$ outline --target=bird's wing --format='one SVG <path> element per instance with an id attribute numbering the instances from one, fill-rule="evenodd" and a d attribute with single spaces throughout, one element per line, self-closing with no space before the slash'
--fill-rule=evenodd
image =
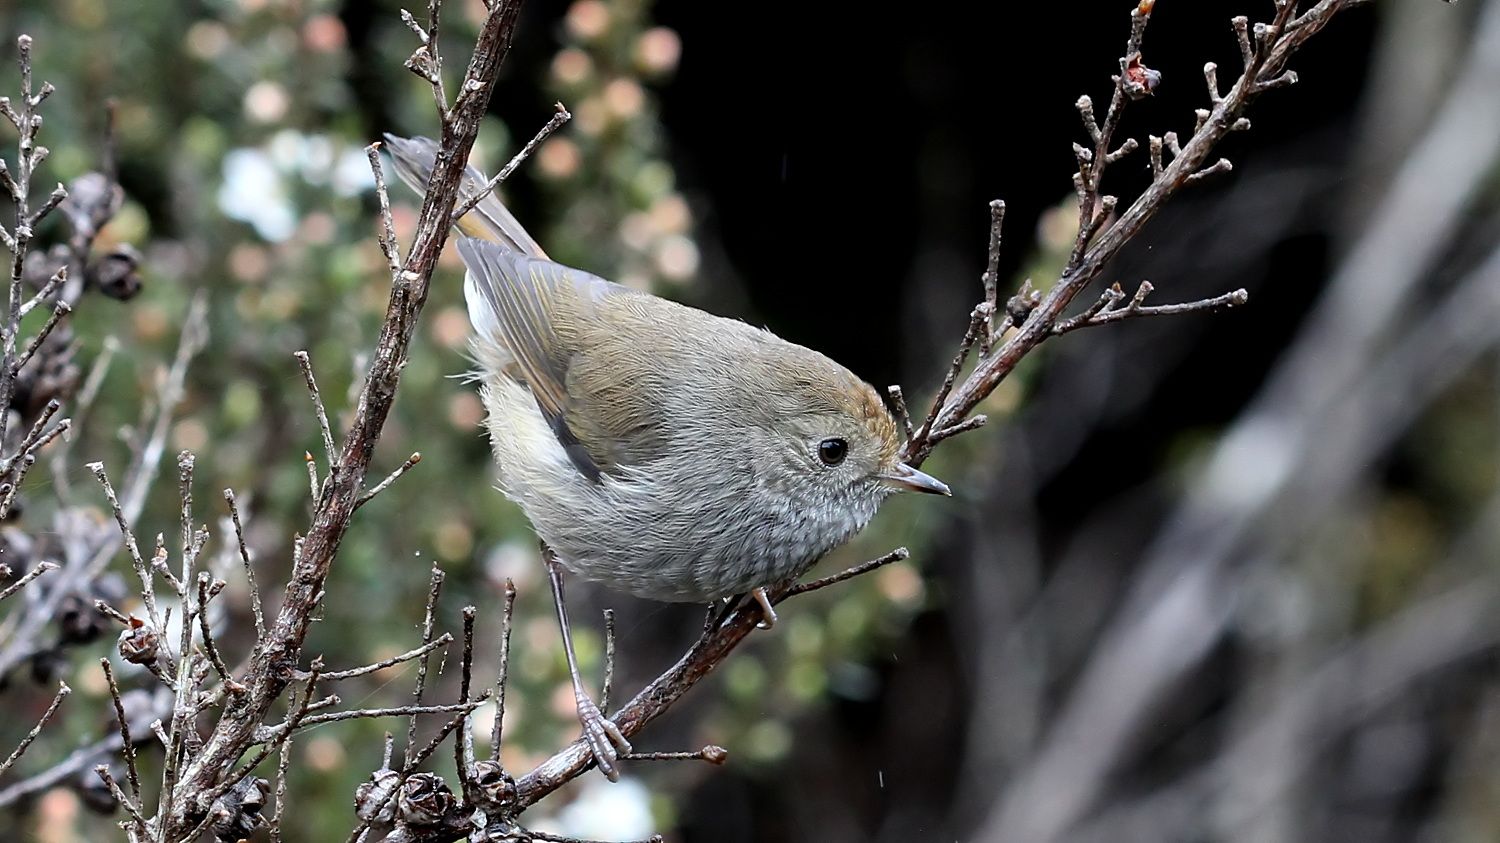
<path id="1" fill-rule="evenodd" d="M 491 191 L 456 224 L 465 235 L 496 243 L 533 258 L 547 258 L 547 254 L 505 206 L 495 191 Z M 437 145 L 433 140 L 421 136 L 405 138 L 386 133 L 386 147 L 392 156 L 397 174 L 405 183 L 419 194 L 424 194 L 436 159 Z M 484 174 L 471 164 L 466 164 L 460 190 L 460 202 L 467 200 L 484 188 L 488 181 Z"/>
<path id="2" fill-rule="evenodd" d="M 595 481 L 602 472 L 652 460 L 665 445 L 659 378 L 651 377 L 654 320 L 642 317 L 641 308 L 666 303 L 555 262 L 529 258 L 485 241 L 460 236 L 457 247 L 468 271 L 466 290 L 470 319 L 477 333 L 504 347 L 512 373 L 529 387 L 541 411 L 578 470 Z"/>

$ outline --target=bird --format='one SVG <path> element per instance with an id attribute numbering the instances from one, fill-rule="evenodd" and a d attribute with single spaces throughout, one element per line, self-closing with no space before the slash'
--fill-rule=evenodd
<path id="1" fill-rule="evenodd" d="M 721 317 L 554 262 L 487 185 L 485 174 L 466 164 L 460 196 L 484 195 L 458 222 L 457 250 L 465 269 L 464 296 L 471 328 L 470 348 L 501 492 L 521 508 L 541 541 L 584 736 L 600 772 L 617 781 L 619 754 L 631 752 L 629 741 L 589 698 L 576 663 L 563 595 L 563 571 L 637 597 L 670 602 L 712 602 L 748 594 L 760 604 L 766 628 L 776 621 L 766 588 L 797 577 L 865 526 L 888 496 L 901 489 L 950 496 L 947 485 L 901 460 L 901 428 L 873 386 L 827 356 L 740 320 Z M 400 179 L 424 193 L 438 148 L 429 138 L 385 136 Z"/>

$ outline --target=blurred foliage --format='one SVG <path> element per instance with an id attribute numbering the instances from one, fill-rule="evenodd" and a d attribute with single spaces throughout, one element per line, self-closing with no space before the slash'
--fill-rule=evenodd
<path id="1" fill-rule="evenodd" d="M 351 79 L 375 75 L 396 133 L 433 133 L 430 91 L 401 65 L 413 45 L 392 1 L 352 10 L 317 0 L 210 0 L 122 4 L 99 0 L 0 0 L 0 33 L 35 37 L 38 76 L 57 85 L 42 136 L 54 152 L 41 178 L 63 181 L 98 165 L 107 98 L 118 102 L 119 168 L 129 202 L 99 243 L 132 242 L 145 252 L 146 290 L 128 306 L 94 296 L 76 316 L 86 366 L 111 335 L 122 347 L 60 478 L 33 473 L 26 518 L 43 520 L 55 495 L 102 501 L 83 464 L 98 458 L 117 470 L 174 348 L 187 299 L 199 289 L 210 292 L 212 340 L 193 367 L 168 447 L 198 454 L 200 516 L 225 538 L 217 489 L 234 488 L 246 512 L 263 588 L 285 575 L 294 531 L 305 528 L 310 503 L 304 453 L 323 458 L 313 415 L 291 352 L 307 349 L 339 425 L 383 313 L 389 281 L 374 236 L 378 215 L 364 148 L 373 121 Z M 456 628 L 460 606 L 496 607 L 505 577 L 520 588 L 505 759 L 518 774 L 576 733 L 560 646 L 531 535 L 517 511 L 494 492 L 478 397 L 461 380 L 467 327 L 451 249 L 436 284 L 373 470 L 380 473 L 420 450 L 423 463 L 362 511 L 345 540 L 309 650 L 336 668 L 377 660 L 414 645 L 431 564 L 450 573 L 440 610 L 445 627 Z M 506 186 L 536 196 L 535 227 L 555 255 L 625 283 L 665 291 L 690 282 L 699 266 L 692 210 L 676 186 L 652 88 L 669 80 L 682 48 L 674 31 L 651 24 L 649 3 L 578 0 L 556 21 L 526 20 L 527 38 L 556 38 L 545 66 L 509 68 L 509 86 L 537 83 L 536 108 L 513 123 L 490 117 L 476 156 L 493 172 L 541 124 L 549 97 L 564 100 L 577 116 Z M 721 680 L 702 689 L 700 737 L 731 746 L 737 764 L 772 764 L 791 747 L 790 717 L 836 693 L 857 698 L 874 693 L 867 657 L 896 636 L 928 597 L 916 568 L 907 562 L 789 609 L 782 627 L 730 661 Z M 291 797 L 300 839 L 336 839 L 351 825 L 354 786 L 377 765 L 383 721 L 322 726 L 299 740 Z M 21 774 L 39 769 L 107 724 L 97 660 L 102 644 L 80 656 L 65 724 L 27 756 Z M 44 798 L 30 817 L 0 816 L 0 837 L 28 833 L 40 840 L 107 839 L 108 824 L 87 819 L 65 790 Z M 869 535 L 825 567 L 849 563 L 920 534 L 914 510 L 896 506 Z M 471 0 L 451 3 L 443 33 L 448 72 L 456 81 L 481 7 Z M 395 704 L 410 691 L 409 665 L 340 691 L 346 705 Z M 177 529 L 174 484 L 163 481 L 140 525 L 143 536 Z M 230 659 L 246 652 L 250 627 L 245 584 L 234 581 Z M 407 243 L 415 218 L 415 196 L 393 184 L 398 237 Z M 602 647 L 594 624 L 579 624 L 580 656 L 596 672 Z M 483 611 L 480 641 L 497 641 L 498 612 Z M 370 16 L 360 45 L 351 44 L 348 16 Z M 493 674 L 494 646 L 484 645 L 480 681 Z M 671 799 L 656 799 L 657 822 L 671 822 Z M 664 666 L 677 654 L 663 652 L 639 660 Z M 0 87 L 11 88 L 10 46 Z M 0 745 L 14 743 L 15 727 L 5 728 Z M 28 713 L 43 694 L 26 691 Z"/>

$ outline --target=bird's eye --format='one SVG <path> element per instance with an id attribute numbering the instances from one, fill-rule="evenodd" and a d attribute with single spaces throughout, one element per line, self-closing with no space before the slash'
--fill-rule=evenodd
<path id="1" fill-rule="evenodd" d="M 818 447 L 818 454 L 821 461 L 827 466 L 835 466 L 841 463 L 847 455 L 848 447 L 846 440 L 839 438 L 830 438 L 822 441 Z"/>

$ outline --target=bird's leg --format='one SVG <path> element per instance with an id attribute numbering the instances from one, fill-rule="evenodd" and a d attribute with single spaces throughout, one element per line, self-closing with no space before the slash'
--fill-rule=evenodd
<path id="1" fill-rule="evenodd" d="M 770 600 L 766 587 L 762 586 L 751 590 L 750 594 L 759 605 L 763 615 L 763 620 L 756 625 L 761 629 L 771 629 L 775 624 L 778 618 L 777 614 Z"/>
<path id="2" fill-rule="evenodd" d="M 620 773 L 618 765 L 619 754 L 632 752 L 631 745 L 619 728 L 603 714 L 586 692 L 577 663 L 563 595 L 562 568 L 554 552 L 544 544 L 542 554 L 547 568 L 574 692 L 577 712 L 584 738 L 592 753 L 597 767 L 611 781 L 618 781 Z"/>
<path id="3" fill-rule="evenodd" d="M 762 614 L 762 620 L 757 623 L 758 629 L 771 629 L 779 618 L 770 600 L 766 587 L 758 587 L 748 592 L 735 595 L 710 604 L 708 617 L 705 622 L 705 636 L 709 631 L 721 627 L 747 596 L 753 598 L 758 605 Z"/>

